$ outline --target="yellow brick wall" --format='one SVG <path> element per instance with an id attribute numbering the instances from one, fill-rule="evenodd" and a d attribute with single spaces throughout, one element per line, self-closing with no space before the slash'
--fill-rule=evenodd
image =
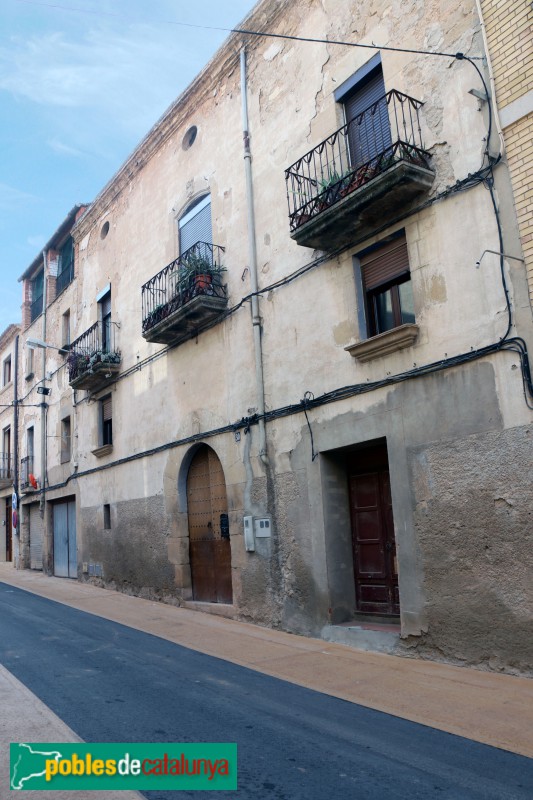
<path id="1" fill-rule="evenodd" d="M 503 108 L 533 88 L 533 12 L 531 0 L 484 0 L 481 4 L 494 74 L 498 106 Z"/>
<path id="2" fill-rule="evenodd" d="M 509 166 L 523 251 L 527 269 L 530 294 L 533 303 L 533 138 L 533 113 L 530 114 L 508 127 L 504 132 Z"/>
<path id="3" fill-rule="evenodd" d="M 481 5 L 494 77 L 498 107 L 503 109 L 533 89 L 533 8 L 531 0 L 482 0 Z M 507 126 L 504 130 L 506 152 L 514 195 L 519 228 L 528 277 L 531 301 L 533 305 L 533 112 Z"/>

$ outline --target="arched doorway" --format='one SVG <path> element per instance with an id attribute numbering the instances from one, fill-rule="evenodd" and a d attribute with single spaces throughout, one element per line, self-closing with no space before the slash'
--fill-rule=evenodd
<path id="1" fill-rule="evenodd" d="M 226 486 L 222 466 L 215 452 L 206 445 L 201 445 L 193 458 L 188 471 L 187 484 L 188 523 L 190 547 L 190 559 L 193 599 L 206 602 L 232 603 L 231 556 L 227 510 Z"/>

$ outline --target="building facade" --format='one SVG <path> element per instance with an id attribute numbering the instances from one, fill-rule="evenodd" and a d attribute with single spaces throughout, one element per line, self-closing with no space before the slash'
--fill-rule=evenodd
<path id="1" fill-rule="evenodd" d="M 20 277 L 23 288 L 22 321 L 18 390 L 20 400 L 18 434 L 20 461 L 18 484 L 20 496 L 20 530 L 19 534 L 20 566 L 72 577 L 77 577 L 77 551 L 75 537 L 75 516 L 68 496 L 61 495 L 54 511 L 54 494 L 47 489 L 58 481 L 67 481 L 73 470 L 73 442 L 72 425 L 75 412 L 71 390 L 66 379 L 65 360 L 71 340 L 71 331 L 77 322 L 77 310 L 80 304 L 79 293 L 81 287 L 76 270 L 75 246 L 71 233 L 73 225 L 86 209 L 87 205 L 76 205 L 71 210 L 40 253 Z M 65 532 L 62 517 L 67 509 L 71 510 L 71 527 Z"/>
<path id="2" fill-rule="evenodd" d="M 21 541 L 30 566 L 32 531 L 42 521 L 42 565 L 47 571 L 307 635 L 360 642 L 393 652 L 526 672 L 533 662 L 530 532 L 531 386 L 523 349 L 532 346 L 531 309 L 507 161 L 499 157 L 497 130 L 489 125 L 490 105 L 479 100 L 485 74 L 483 38 L 476 3 L 451 2 L 440 20 L 422 3 L 406 16 L 403 4 L 261 0 L 241 27 L 275 36 L 233 34 L 87 209 L 77 208 L 67 227 L 75 259 L 75 279 L 49 307 L 41 339 L 64 351 L 44 349 L 41 384 L 51 389 L 45 405 L 22 415 L 21 441 L 33 427 L 37 491 L 24 496 Z M 38 259 L 25 274 L 25 304 L 42 265 Z M 42 257 L 63 245 L 63 228 Z M 351 41 L 359 47 L 303 39 Z M 34 327 L 23 317 L 26 342 Z M 71 339 L 63 341 L 67 311 Z"/>
<path id="3" fill-rule="evenodd" d="M 16 562 L 16 554 L 14 548 L 16 541 L 13 535 L 13 526 L 12 503 L 13 487 L 16 482 L 16 471 L 17 461 L 16 440 L 17 420 L 15 408 L 17 377 L 19 325 L 11 324 L 3 332 L 0 336 L 0 433 L 1 437 L 0 458 L 0 561 Z"/>

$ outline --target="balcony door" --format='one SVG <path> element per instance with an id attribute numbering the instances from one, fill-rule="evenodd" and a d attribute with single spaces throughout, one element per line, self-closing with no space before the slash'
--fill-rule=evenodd
<path id="1" fill-rule="evenodd" d="M 11 461 L 11 428 L 8 426 L 3 430 L 2 441 L 3 452 L 2 452 L 0 464 L 0 480 L 8 482 L 12 478 Z"/>
<path id="2" fill-rule="evenodd" d="M 385 85 L 380 64 L 343 99 L 346 122 L 349 126 L 348 133 L 351 167 L 355 169 L 372 161 L 390 147 L 392 143 L 387 103 L 385 95 Z"/>
<path id="3" fill-rule="evenodd" d="M 10 496 L 5 499 L 5 522 L 6 520 L 5 529 L 5 559 L 8 563 L 12 561 L 12 500 Z"/>
<path id="4" fill-rule="evenodd" d="M 215 452 L 206 445 L 201 445 L 190 465 L 187 480 L 187 493 L 190 551 L 190 559 L 193 599 L 199 601 L 232 604 L 231 550 L 228 525 L 226 485 L 222 466 Z"/>
<path id="5" fill-rule="evenodd" d="M 103 353 L 111 352 L 113 348 L 112 344 L 111 315 L 111 291 L 108 291 L 99 302 L 101 323 L 101 348 Z"/>
<path id="6" fill-rule="evenodd" d="M 210 195 L 207 195 L 192 203 L 178 221 L 179 239 L 179 253 L 181 257 L 187 251 L 199 242 L 201 242 L 211 245 L 213 241 L 212 232 L 211 201 Z M 210 248 L 199 248 L 198 256 L 212 258 Z"/>

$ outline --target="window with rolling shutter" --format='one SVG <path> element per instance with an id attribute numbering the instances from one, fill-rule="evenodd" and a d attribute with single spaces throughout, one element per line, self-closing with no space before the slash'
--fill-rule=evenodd
<path id="1" fill-rule="evenodd" d="M 207 195 L 189 207 L 185 213 L 178 221 L 179 239 L 179 251 L 181 255 L 199 242 L 204 242 L 208 244 L 212 244 L 212 232 L 211 209 L 210 195 Z"/>
<path id="2" fill-rule="evenodd" d="M 360 257 L 361 276 L 366 303 L 368 330 L 370 336 L 385 332 L 403 324 L 415 322 L 414 305 L 406 238 L 404 233 L 381 246 L 376 248 Z"/>
<path id="3" fill-rule="evenodd" d="M 101 445 L 113 444 L 112 429 L 112 398 L 110 394 L 100 400 L 101 428 Z"/>
<path id="4" fill-rule="evenodd" d="M 344 106 L 346 122 L 348 126 L 348 136 L 351 165 L 354 168 L 370 162 L 377 156 L 383 153 L 390 147 L 392 143 L 385 86 L 381 65 L 380 63 L 358 83 L 342 100 Z"/>

